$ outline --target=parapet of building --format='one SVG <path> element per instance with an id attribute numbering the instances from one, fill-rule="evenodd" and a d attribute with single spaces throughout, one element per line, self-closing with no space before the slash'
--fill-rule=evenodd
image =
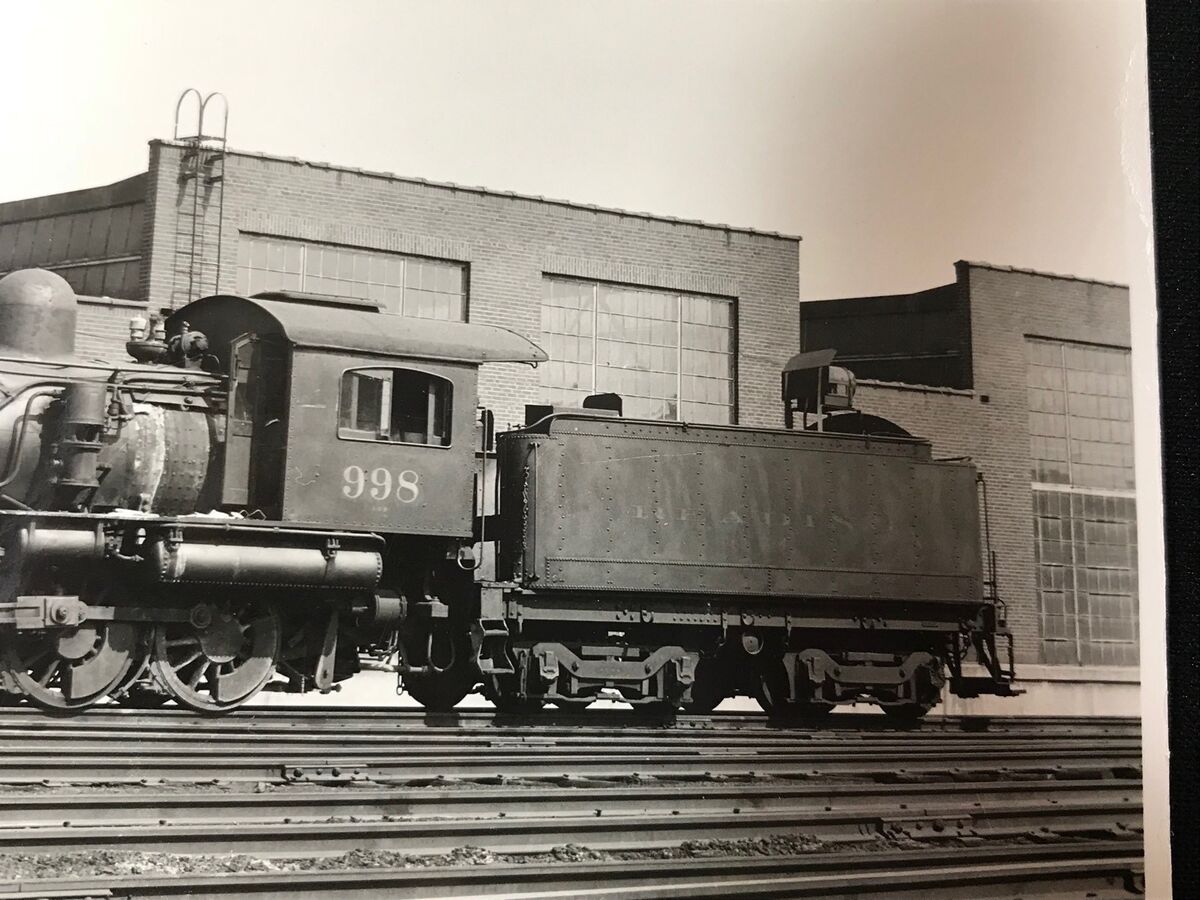
<path id="1" fill-rule="evenodd" d="M 932 440 L 938 456 L 970 456 L 987 479 L 991 542 L 999 565 L 999 591 L 1007 603 L 1021 676 L 1035 682 L 1025 702 L 1031 711 L 1078 708 L 1080 712 L 1138 712 L 1138 618 L 1131 395 L 1129 293 L 1123 285 L 977 262 L 959 261 L 955 282 L 910 294 L 801 303 L 801 348 L 836 347 L 839 361 L 860 377 L 856 403 Z"/>

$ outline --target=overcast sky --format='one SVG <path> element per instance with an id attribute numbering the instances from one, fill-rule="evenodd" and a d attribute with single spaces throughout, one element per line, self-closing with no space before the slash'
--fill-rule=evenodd
<path id="1" fill-rule="evenodd" d="M 1120 281 L 1132 277 L 1123 219 L 1133 211 L 1121 162 L 1126 90 L 1144 92 L 1143 9 L 1137 2 L 777 2 L 483 3 L 267 2 L 7 3 L 0 67 L 0 201 L 112 182 L 144 170 L 149 138 L 170 136 L 175 101 L 183 87 L 222 91 L 230 100 L 230 146 L 397 173 L 801 235 L 801 296 L 805 299 L 920 289 L 953 280 L 952 261 L 965 258 Z"/>

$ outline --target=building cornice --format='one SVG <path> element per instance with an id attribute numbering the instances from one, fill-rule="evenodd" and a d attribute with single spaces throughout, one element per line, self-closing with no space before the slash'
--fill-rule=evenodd
<path id="1" fill-rule="evenodd" d="M 542 203 L 548 205 L 699 228 L 765 237 L 794 242 L 803 240 L 800 236 L 778 232 L 660 215 L 647 212 L 608 207 L 509 191 L 502 191 L 480 186 L 471 186 L 400 175 L 389 172 L 364 169 L 259 152 L 231 149 L 226 150 L 228 155 L 288 164 L 315 169 L 354 174 L 363 177 L 423 186 L 455 192 Z M 190 145 L 186 142 L 157 139 L 150 144 L 186 149 Z"/>
<path id="2" fill-rule="evenodd" d="M 1050 279 L 1083 283 L 1128 290 L 1128 285 L 1115 282 L 1025 268 L 988 263 L 983 261 L 960 260 L 954 265 L 972 268 L 1028 275 Z"/>

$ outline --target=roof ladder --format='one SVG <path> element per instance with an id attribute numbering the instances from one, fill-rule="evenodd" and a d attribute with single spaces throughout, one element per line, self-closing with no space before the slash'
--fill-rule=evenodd
<path id="1" fill-rule="evenodd" d="M 176 205 L 175 266 L 170 305 L 174 308 L 210 293 L 219 293 L 223 238 L 225 166 L 227 151 L 228 102 L 222 93 L 216 92 L 203 96 L 193 87 L 181 93 L 176 105 L 173 140 L 184 147 L 180 160 Z M 195 98 L 194 128 L 183 123 L 185 104 L 193 94 Z M 210 121 L 218 111 L 220 115 L 219 126 Z"/>

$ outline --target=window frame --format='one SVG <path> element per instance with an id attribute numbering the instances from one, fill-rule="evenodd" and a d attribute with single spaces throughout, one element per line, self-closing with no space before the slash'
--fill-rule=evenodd
<path id="1" fill-rule="evenodd" d="M 600 364 L 599 344 L 602 340 L 632 347 L 658 346 L 600 334 L 600 291 L 604 288 L 650 294 L 669 298 L 674 302 L 674 319 L 649 319 L 645 321 L 661 321 L 674 330 L 674 343 L 668 349 L 674 359 L 675 398 L 675 417 L 654 420 L 692 424 L 736 425 L 739 420 L 738 384 L 739 308 L 737 296 L 710 294 L 560 275 L 542 272 L 542 285 L 569 284 L 591 288 L 591 363 L 571 363 L 588 366 L 591 376 L 590 394 L 598 392 L 598 373 L 600 368 L 626 368 Z M 724 304 L 728 317 L 728 348 L 720 352 L 728 358 L 728 377 L 720 379 L 728 383 L 729 399 L 727 405 L 694 399 L 684 400 L 683 378 L 698 376 L 684 373 L 684 354 L 689 350 L 698 352 L 702 348 L 684 347 L 683 335 L 685 325 L 701 325 L 705 323 L 684 321 L 684 303 L 689 298 Z M 684 403 L 727 408 L 729 417 L 727 422 L 709 423 L 683 417 Z M 544 310 L 547 305 L 544 292 L 539 304 L 539 310 Z M 543 384 L 541 390 L 568 390 L 561 388 L 548 388 Z M 634 368 L 629 371 L 644 372 L 648 370 Z M 560 333 L 543 330 L 543 335 Z M 624 317 L 624 313 L 607 313 Z M 585 337 L 576 333 L 577 340 Z M 551 359 L 551 363 L 564 361 Z M 636 394 L 628 396 L 640 399 Z"/>
<path id="2" fill-rule="evenodd" d="M 1113 352 L 1123 355 L 1129 390 L 1124 394 L 1098 393 L 1094 396 L 1116 398 L 1129 404 L 1129 417 L 1080 415 L 1079 419 L 1127 425 L 1129 441 L 1089 441 L 1108 446 L 1133 449 L 1132 382 L 1130 348 L 1027 334 L 1027 415 L 1030 420 L 1029 435 L 1035 574 L 1042 659 L 1070 650 L 1068 665 L 1140 665 L 1140 598 L 1138 592 L 1138 540 L 1136 512 L 1132 518 L 1111 520 L 1090 515 L 1085 507 L 1088 500 L 1136 501 L 1135 468 L 1131 465 L 1105 466 L 1128 474 L 1128 486 L 1101 485 L 1076 482 L 1076 466 L 1095 468 L 1097 463 L 1076 462 L 1073 441 L 1070 372 L 1110 376 L 1117 373 L 1073 368 L 1068 363 L 1068 352 L 1073 349 Z M 1033 429 L 1032 418 L 1039 415 L 1061 415 L 1063 422 L 1062 442 L 1066 453 L 1060 469 L 1064 481 L 1040 481 L 1039 462 L 1057 463 L 1055 459 L 1039 456 L 1035 449 L 1036 442 L 1049 437 Z M 1111 617 L 1097 616 L 1091 597 L 1127 598 L 1131 605 L 1130 638 L 1098 637 L 1091 632 L 1096 620 Z M 1089 539 L 1089 525 L 1115 525 L 1130 528 L 1131 540 L 1123 545 L 1124 561 L 1120 566 L 1108 560 L 1088 561 L 1091 548 L 1117 546 Z M 1089 572 L 1111 573 L 1107 577 L 1128 578 L 1129 592 L 1097 592 L 1088 588 Z M 1031 392 L 1035 390 L 1059 392 L 1062 396 L 1062 412 L 1035 408 Z M 1034 384 L 1034 367 L 1052 368 L 1061 374 L 1062 388 Z M 1102 659 L 1104 646 L 1128 648 L 1133 662 L 1109 662 Z M 1043 521 L 1058 521 L 1070 531 L 1056 540 L 1043 536 Z M 1053 347 L 1059 360 L 1054 366 L 1037 360 L 1033 347 Z M 1068 504 L 1068 513 L 1049 515 L 1043 510 L 1043 497 Z M 1062 569 L 1062 589 L 1047 588 L 1044 581 L 1047 574 Z M 1051 612 L 1046 595 L 1063 595 L 1062 612 Z M 1045 552 L 1055 542 L 1069 557 L 1058 561 Z M 1067 633 L 1049 637 L 1051 619 L 1060 620 Z M 1062 649 L 1051 655 L 1046 645 L 1059 645 Z M 1074 498 L 1080 498 L 1078 514 Z"/>
<path id="3" fill-rule="evenodd" d="M 379 304 L 383 313 L 424 319 L 431 321 L 469 322 L 470 313 L 470 264 L 466 261 L 403 253 L 371 247 L 320 241 L 314 241 L 250 231 L 240 231 L 239 236 L 239 254 L 236 266 L 239 292 L 241 291 L 243 273 L 273 273 L 296 277 L 298 284 L 297 288 L 265 288 L 266 292 L 294 290 L 330 296 L 348 296 Z M 393 261 L 399 265 L 397 284 L 370 280 L 362 281 L 350 279 L 349 283 L 395 289 L 399 291 L 398 310 L 392 311 L 387 302 L 351 294 L 327 294 L 322 290 L 316 290 L 305 284 L 310 278 L 319 277 L 309 272 L 309 253 L 314 250 L 331 250 L 374 255 L 385 261 Z M 456 269 L 461 281 L 461 293 L 457 295 L 461 308 L 461 318 L 449 318 L 421 316 L 406 310 L 410 291 L 426 292 L 424 288 L 415 288 L 409 285 L 409 263 L 416 264 L 432 264 Z M 294 272 L 270 268 L 269 255 L 275 244 L 285 253 L 288 247 L 294 247 L 299 253 L 299 268 Z M 242 262 L 242 247 L 246 245 L 248 253 L 252 253 L 251 242 L 261 241 L 268 256 L 267 267 Z M 247 284 L 245 294 L 260 293 Z M 446 292 L 432 291 L 447 297 L 453 296 Z M 337 281 L 347 281 L 338 276 Z"/>
<path id="4" fill-rule="evenodd" d="M 454 445 L 454 405 L 455 383 L 451 378 L 418 366 L 371 364 L 341 368 L 337 383 L 337 404 L 335 414 L 335 432 L 338 440 L 353 442 L 402 447 L 413 447 L 440 450 L 451 450 Z M 392 439 L 388 437 L 371 437 L 367 431 L 342 425 L 343 405 L 343 385 L 350 374 L 367 370 L 382 370 L 392 374 L 397 371 L 421 375 L 432 381 L 441 382 L 446 390 L 445 411 L 443 415 L 447 430 L 447 439 L 445 443 L 417 442 Z M 394 384 L 394 374 L 387 382 L 389 428 L 390 432 Z M 384 408 L 382 400 L 380 406 L 381 415 Z M 357 414 L 357 402 L 354 409 Z"/>

